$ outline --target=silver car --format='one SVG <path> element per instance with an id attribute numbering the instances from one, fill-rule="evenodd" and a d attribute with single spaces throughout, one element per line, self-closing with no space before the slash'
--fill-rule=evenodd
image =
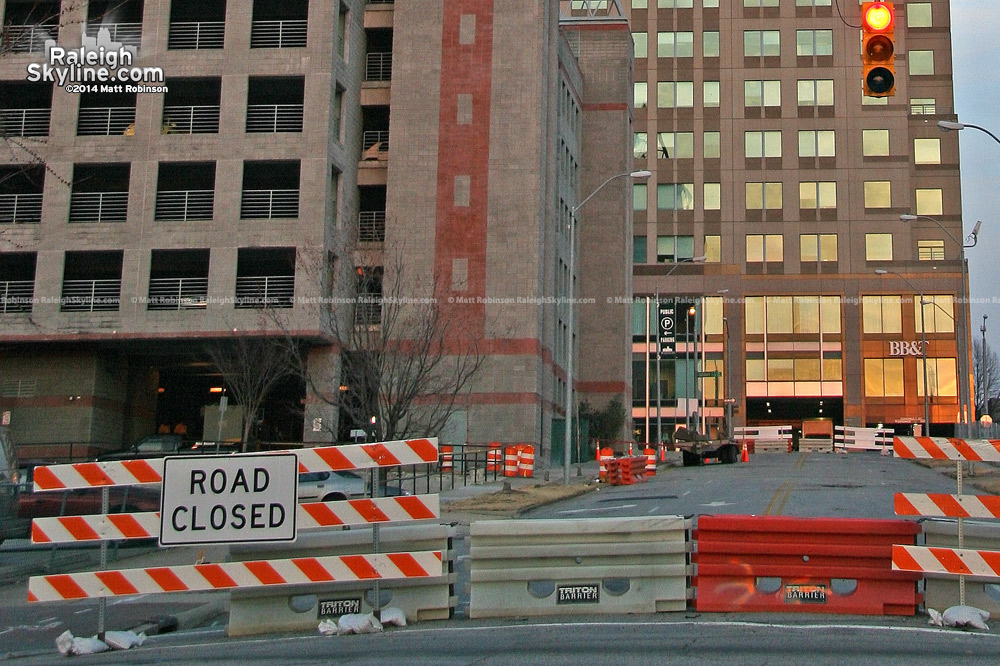
<path id="1" fill-rule="evenodd" d="M 298 484 L 298 502 L 334 501 L 364 497 L 367 493 L 367 485 L 366 480 L 350 472 L 336 471 L 314 472 L 300 473 Z"/>

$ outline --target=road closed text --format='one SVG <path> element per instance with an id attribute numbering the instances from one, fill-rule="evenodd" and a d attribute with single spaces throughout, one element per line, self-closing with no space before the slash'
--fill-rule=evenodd
<path id="1" fill-rule="evenodd" d="M 170 545 L 294 540 L 297 490 L 297 460 L 295 454 L 251 456 L 206 456 L 169 458 L 165 460 L 163 489 L 161 505 L 161 544 Z"/>

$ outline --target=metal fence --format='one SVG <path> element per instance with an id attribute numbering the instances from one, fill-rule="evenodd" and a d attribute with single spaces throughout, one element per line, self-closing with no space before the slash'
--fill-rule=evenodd
<path id="1" fill-rule="evenodd" d="M 361 242 L 385 242 L 385 231 L 386 215 L 385 211 L 361 211 L 359 214 L 359 236 L 358 240 Z"/>
<path id="2" fill-rule="evenodd" d="M 134 130 L 136 111 L 135 107 L 85 107 L 79 109 L 77 132 L 78 136 L 100 136 L 123 135 Z"/>
<path id="3" fill-rule="evenodd" d="M 489 469 L 488 459 L 489 447 L 482 445 L 453 445 L 451 468 L 442 465 L 441 463 L 392 467 L 384 470 L 384 486 L 413 494 L 435 493 L 462 487 L 482 484 L 498 480 L 503 477 L 502 460 L 493 464 L 493 469 Z M 377 482 L 378 469 L 371 471 L 372 488 Z"/>
<path id="4" fill-rule="evenodd" d="M 297 218 L 299 214 L 299 189 L 289 189 L 287 190 L 243 190 L 241 200 L 241 219 L 263 219 L 286 218 Z"/>
<path id="5" fill-rule="evenodd" d="M 391 81 L 392 52 L 371 52 L 366 55 L 366 74 L 365 79 L 368 81 Z"/>
<path id="6" fill-rule="evenodd" d="M 30 280 L 22 281 L 0 281 L 0 313 L 7 314 L 32 312 L 34 296 L 33 290 L 34 282 Z"/>
<path id="7" fill-rule="evenodd" d="M 251 28 L 251 48 L 282 48 L 303 47 L 307 46 L 307 20 L 280 20 L 276 21 L 253 21 Z"/>
<path id="8" fill-rule="evenodd" d="M 64 280 L 60 308 L 64 312 L 83 312 L 118 311 L 120 306 L 121 279 L 95 279 L 93 280 Z"/>
<path id="9" fill-rule="evenodd" d="M 304 104 L 255 104 L 247 106 L 246 133 L 262 133 L 301 132 L 303 128 L 303 122 Z"/>
<path id="10" fill-rule="evenodd" d="M 280 275 L 278 276 L 249 276 L 237 277 L 236 284 L 235 309 L 288 308 L 294 307 L 294 275 Z"/>
<path id="11" fill-rule="evenodd" d="M 219 133 L 220 105 L 180 106 L 164 106 L 161 134 L 176 134 Z"/>
<path id="12" fill-rule="evenodd" d="M 57 40 L 59 26 L 53 23 L 50 24 L 16 25 L 8 25 L 3 28 L 2 43 L 2 51 L 13 53 L 44 53 L 46 40 Z"/>
<path id="13" fill-rule="evenodd" d="M 147 310 L 154 311 L 201 309 L 207 308 L 208 286 L 208 278 L 150 278 L 149 286 Z"/>
<path id="14" fill-rule="evenodd" d="M 158 221 L 172 221 L 211 220 L 214 215 L 214 190 L 177 190 L 175 191 L 159 191 L 157 195 L 154 219 Z"/>
<path id="15" fill-rule="evenodd" d="M 0 135 L 11 137 L 43 137 L 49 135 L 51 108 L 26 108 L 24 109 L 0 109 Z"/>
<path id="16" fill-rule="evenodd" d="M 19 224 L 30 223 L 39 223 L 41 218 L 43 194 L 39 193 L 17 193 L 13 194 L 0 194 L 0 224 L 7 223 Z"/>
<path id="17" fill-rule="evenodd" d="M 170 24 L 168 40 L 168 50 L 179 50 L 220 49 L 224 46 L 225 21 L 207 21 L 205 22 L 174 22 Z"/>
<path id="18" fill-rule="evenodd" d="M 138 47 L 141 45 L 142 28 L 142 22 L 124 22 L 120 23 L 103 23 L 99 24 L 87 25 L 86 30 L 87 36 L 96 38 L 100 30 L 108 29 L 112 41 L 119 42 L 123 44 Z"/>
<path id="19" fill-rule="evenodd" d="M 69 223 L 98 222 L 124 222 L 127 218 L 128 192 L 72 192 L 69 216 Z"/>

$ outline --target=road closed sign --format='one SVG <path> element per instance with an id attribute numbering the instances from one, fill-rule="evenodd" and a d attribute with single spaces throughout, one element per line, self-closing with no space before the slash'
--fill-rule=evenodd
<path id="1" fill-rule="evenodd" d="M 217 456 L 169 457 L 164 460 L 160 521 L 160 545 L 185 545 L 223 543 L 294 541 L 296 537 L 298 463 L 296 454 L 269 454 L 254 456 Z"/>

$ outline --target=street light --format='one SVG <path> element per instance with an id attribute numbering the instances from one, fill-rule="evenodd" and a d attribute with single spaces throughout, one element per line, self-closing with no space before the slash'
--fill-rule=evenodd
<path id="1" fill-rule="evenodd" d="M 960 257 L 962 273 L 961 284 L 961 299 L 962 315 L 960 328 L 965 328 L 965 333 L 956 330 L 959 354 L 962 358 L 962 370 L 963 378 L 959 385 L 966 400 L 965 408 L 967 421 L 975 418 L 975 404 L 970 377 L 972 373 L 971 360 L 971 355 L 966 348 L 971 337 L 969 333 L 967 286 L 968 277 L 965 253 L 965 249 L 975 247 L 978 242 L 978 234 L 982 225 L 982 221 L 977 221 L 972 232 L 965 239 L 967 243 L 961 241 L 957 238 L 935 218 L 924 215 L 901 214 L 898 219 L 905 222 L 915 221 L 919 219 L 928 220 L 936 224 L 960 249 Z"/>
<path id="2" fill-rule="evenodd" d="M 985 128 L 980 126 L 969 123 L 964 123 L 952 121 L 940 120 L 937 124 L 942 131 L 960 131 L 967 128 L 975 129 L 984 132 L 992 138 L 998 143 L 1000 143 L 1000 138 Z"/>
<path id="3" fill-rule="evenodd" d="M 574 355 L 573 351 L 574 325 L 575 320 L 574 313 L 575 233 L 577 212 L 592 198 L 606 186 L 613 181 L 622 178 L 629 178 L 633 180 L 643 180 L 648 178 L 652 175 L 648 169 L 614 175 L 608 178 L 578 204 L 570 210 L 569 245 L 569 253 L 568 264 L 569 271 L 568 288 L 568 301 L 569 311 L 566 329 L 567 370 L 565 403 L 566 415 L 564 446 L 564 483 L 568 485 L 570 481 L 570 463 L 572 439 L 572 418 L 574 413 L 573 400 L 573 363 Z"/>
<path id="4" fill-rule="evenodd" d="M 988 315 L 983 314 L 983 323 L 980 330 L 982 334 L 982 369 L 981 382 L 983 386 L 983 415 L 987 415 L 989 411 L 988 406 L 988 391 L 987 368 L 986 339 L 986 322 Z"/>

